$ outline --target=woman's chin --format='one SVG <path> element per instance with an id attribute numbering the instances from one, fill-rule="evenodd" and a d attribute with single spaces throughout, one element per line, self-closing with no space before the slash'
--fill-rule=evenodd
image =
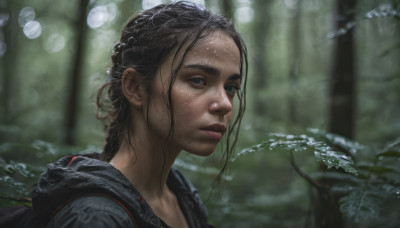
<path id="1" fill-rule="evenodd" d="M 200 149 L 198 148 L 196 149 L 190 148 L 190 150 L 184 150 L 187 152 L 191 154 L 193 154 L 199 156 L 203 156 L 205 157 L 210 155 L 215 151 L 216 147 L 217 146 L 213 146 L 213 147 L 204 148 Z"/>

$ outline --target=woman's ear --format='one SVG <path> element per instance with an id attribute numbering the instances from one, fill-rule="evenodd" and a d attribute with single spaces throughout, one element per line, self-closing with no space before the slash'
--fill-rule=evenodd
<path id="1" fill-rule="evenodd" d="M 141 108 L 144 102 L 145 96 L 143 86 L 142 84 L 143 82 L 139 74 L 136 70 L 132 68 L 127 68 L 123 73 L 121 81 L 122 90 L 124 95 L 127 99 L 133 106 L 137 108 Z"/>

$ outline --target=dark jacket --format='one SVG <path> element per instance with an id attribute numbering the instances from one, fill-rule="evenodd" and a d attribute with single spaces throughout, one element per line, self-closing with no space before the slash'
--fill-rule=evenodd
<path id="1" fill-rule="evenodd" d="M 106 162 L 84 156 L 65 157 L 48 166 L 48 171 L 42 174 L 36 187 L 33 192 L 33 207 L 36 214 L 39 218 L 45 218 L 52 217 L 47 227 L 168 227 L 160 218 L 155 215 L 150 207 L 143 199 L 136 189 L 121 172 Z M 172 168 L 168 176 L 167 185 L 175 194 L 189 227 L 210 227 L 207 223 L 207 212 L 195 188 L 177 169 Z"/>

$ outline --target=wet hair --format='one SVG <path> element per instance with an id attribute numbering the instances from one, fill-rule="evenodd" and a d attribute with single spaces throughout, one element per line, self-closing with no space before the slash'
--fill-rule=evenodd
<path id="1" fill-rule="evenodd" d="M 200 6 L 189 2 L 182 1 L 177 3 L 159 5 L 153 8 L 143 11 L 129 21 L 122 32 L 120 40 L 114 47 L 114 51 L 111 58 L 113 63 L 110 73 L 110 79 L 99 91 L 97 97 L 98 112 L 97 117 L 106 121 L 107 134 L 104 147 L 100 158 L 105 161 L 110 161 L 118 151 L 124 139 L 129 140 L 130 147 L 133 145 L 130 141 L 131 111 L 130 104 L 122 92 L 121 79 L 124 71 L 129 68 L 135 69 L 142 78 L 147 94 L 151 98 L 151 89 L 155 78 L 162 64 L 170 55 L 174 55 L 173 62 L 177 67 L 171 71 L 171 78 L 168 89 L 167 105 L 169 110 L 170 120 L 170 129 L 167 140 L 169 143 L 173 136 L 174 128 L 173 101 L 171 97 L 171 90 L 178 71 L 181 67 L 185 57 L 190 49 L 196 44 L 198 40 L 206 37 L 214 31 L 222 31 L 234 41 L 240 52 L 240 72 L 242 76 L 242 87 L 237 93 L 239 104 L 234 118 L 228 128 L 225 136 L 226 142 L 222 168 L 220 176 L 226 168 L 237 140 L 238 132 L 245 107 L 245 92 L 247 77 L 247 50 L 241 37 L 236 31 L 232 22 L 221 16 L 214 14 Z M 108 86 L 108 97 L 103 99 L 102 92 Z M 183 53 L 182 57 L 177 57 L 179 53 Z M 107 114 L 101 116 L 99 112 Z"/>

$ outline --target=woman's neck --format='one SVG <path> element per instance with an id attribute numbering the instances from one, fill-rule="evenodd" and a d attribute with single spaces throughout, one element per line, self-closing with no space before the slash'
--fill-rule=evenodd
<path id="1" fill-rule="evenodd" d="M 167 150 L 163 149 L 164 144 L 150 142 L 150 140 L 146 140 L 146 136 L 137 135 L 131 138 L 131 140 L 124 140 L 119 150 L 110 162 L 110 164 L 123 173 L 128 180 L 133 184 L 146 201 L 151 201 L 163 198 L 165 193 L 169 191 L 166 184 L 169 172 L 180 150 Z"/>

